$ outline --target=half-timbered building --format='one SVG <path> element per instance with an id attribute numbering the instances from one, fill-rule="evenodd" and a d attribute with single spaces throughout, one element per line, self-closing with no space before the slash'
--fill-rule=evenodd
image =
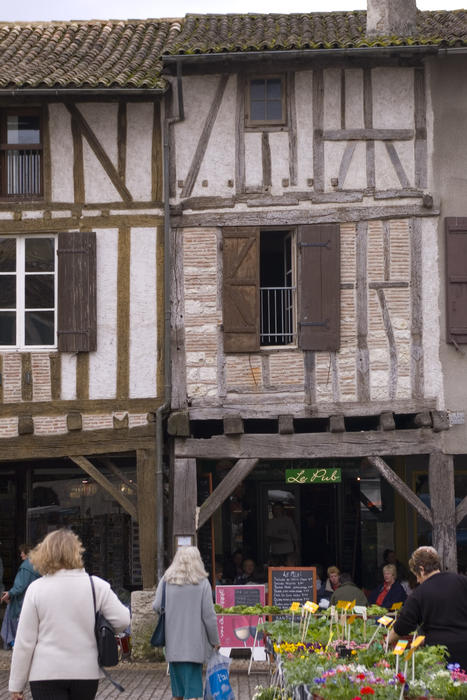
<path id="1" fill-rule="evenodd" d="M 418 12 L 413 0 L 368 0 L 368 12 L 328 12 L 294 15 L 187 15 L 177 39 L 163 58 L 166 73 L 176 79 L 169 131 L 172 246 L 172 413 L 168 426 L 173 448 L 173 538 L 195 538 L 225 556 L 239 548 L 262 564 L 269 560 L 267 525 L 273 503 L 280 500 L 295 521 L 300 542 L 297 554 L 301 564 L 338 564 L 368 587 L 377 581 L 384 548 L 394 549 L 403 561 L 417 544 L 434 542 L 447 568 L 457 568 L 456 530 L 466 514 L 465 475 L 467 439 L 461 416 L 465 406 L 465 234 L 465 205 L 462 197 L 466 103 L 463 73 L 467 23 L 466 12 Z M 449 263 L 454 271 L 447 281 L 455 287 L 448 334 L 443 330 L 445 217 Z M 465 544 L 458 549 L 465 568 Z M 450 183 L 457 176 L 455 195 Z"/>
<path id="2" fill-rule="evenodd" d="M 164 404 L 164 233 L 161 98 L 167 83 L 160 78 L 162 49 L 181 28 L 177 22 L 147 20 L 1 24 L 0 29 L 0 534 L 5 584 L 10 585 L 17 567 L 17 544 L 26 540 L 36 541 L 49 530 L 64 525 L 76 529 L 83 539 L 89 569 L 110 579 L 115 588 L 149 586 L 155 581 L 156 522 L 162 518 L 161 410 Z"/>

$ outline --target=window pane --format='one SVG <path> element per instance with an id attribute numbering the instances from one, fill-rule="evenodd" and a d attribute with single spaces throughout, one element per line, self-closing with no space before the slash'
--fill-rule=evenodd
<path id="1" fill-rule="evenodd" d="M 12 272 L 16 271 L 16 239 L 12 238 L 0 238 L 0 272 Z"/>
<path id="2" fill-rule="evenodd" d="M 38 115 L 9 115 L 7 118 L 7 144 L 40 144 L 40 120 Z"/>
<path id="3" fill-rule="evenodd" d="M 26 239 L 25 246 L 25 268 L 26 272 L 41 272 L 54 271 L 54 240 L 50 238 L 38 238 L 36 239 Z"/>
<path id="4" fill-rule="evenodd" d="M 16 345 L 16 312 L 0 312 L 0 345 Z"/>
<path id="5" fill-rule="evenodd" d="M 54 275 L 27 275 L 25 279 L 25 309 L 49 308 L 48 309 L 54 308 Z"/>
<path id="6" fill-rule="evenodd" d="M 282 120 L 282 101 L 272 101 L 267 103 L 267 120 Z"/>
<path id="7" fill-rule="evenodd" d="M 7 195 L 36 195 L 40 194 L 41 184 L 40 172 L 41 166 L 41 155 L 39 151 L 33 150 L 11 150 L 7 152 Z"/>
<path id="8" fill-rule="evenodd" d="M 0 275 L 0 309 L 16 309 L 16 275 Z"/>
<path id="9" fill-rule="evenodd" d="M 39 312 L 25 312 L 25 345 L 54 345 L 54 311 L 41 311 Z"/>
<path id="10" fill-rule="evenodd" d="M 264 100 L 266 95 L 266 80 L 252 80 L 250 83 L 250 100 Z"/>
<path id="11" fill-rule="evenodd" d="M 281 99 L 281 79 L 269 79 L 267 82 L 267 100 L 273 99 L 278 100 L 276 99 Z"/>
<path id="12" fill-rule="evenodd" d="M 265 102 L 252 101 L 250 107 L 251 114 L 250 116 L 251 120 L 264 121 L 266 117 L 265 114 Z"/>

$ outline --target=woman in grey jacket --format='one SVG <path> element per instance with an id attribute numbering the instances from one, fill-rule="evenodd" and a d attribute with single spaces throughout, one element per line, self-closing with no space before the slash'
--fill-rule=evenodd
<path id="1" fill-rule="evenodd" d="M 199 550 L 194 546 L 179 547 L 170 566 L 159 583 L 153 605 L 154 610 L 160 611 L 164 584 L 166 599 L 165 603 L 166 619 L 165 629 L 166 643 L 165 651 L 170 671 L 172 694 L 175 700 L 200 698 L 203 694 L 202 677 L 202 664 L 208 659 L 213 647 L 219 648 L 219 640 L 216 616 L 212 600 L 212 592 Z"/>

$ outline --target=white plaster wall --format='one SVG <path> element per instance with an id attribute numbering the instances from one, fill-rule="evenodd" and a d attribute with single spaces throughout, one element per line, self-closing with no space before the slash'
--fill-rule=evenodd
<path id="1" fill-rule="evenodd" d="M 263 175 L 262 172 L 262 158 L 261 133 L 251 132 L 245 132 L 245 184 L 248 186 L 252 186 L 261 187 Z"/>
<path id="2" fill-rule="evenodd" d="M 312 71 L 296 72 L 295 78 L 296 96 L 297 135 L 298 175 L 298 186 L 301 190 L 307 187 L 307 179 L 313 178 L 313 122 L 311 105 L 312 105 Z"/>
<path id="3" fill-rule="evenodd" d="M 397 67 L 398 68 L 377 68 L 372 70 L 373 112 L 373 128 L 398 128 L 409 129 L 414 127 L 414 86 L 413 69 Z"/>
<path id="4" fill-rule="evenodd" d="M 422 229 L 423 251 L 422 261 L 423 271 L 423 285 L 422 294 L 423 316 L 423 332 L 425 396 L 438 398 L 438 408 L 444 408 L 444 391 L 441 362 L 439 354 L 440 334 L 440 316 L 438 303 L 440 288 L 437 233 L 438 219 L 422 219 L 423 231 Z"/>
<path id="5" fill-rule="evenodd" d="M 106 398 L 114 398 L 116 394 L 116 360 L 117 304 L 117 267 L 118 245 L 118 229 L 98 229 L 97 235 L 97 352 L 91 352 L 89 358 L 89 399 Z"/>
<path id="6" fill-rule="evenodd" d="M 400 189 L 402 186 L 400 182 L 387 150 L 384 142 L 376 141 L 375 144 L 375 173 L 376 189 Z M 399 146 L 400 142 L 395 144 L 396 151 L 399 153 Z"/>
<path id="7" fill-rule="evenodd" d="M 363 71 L 360 69 L 350 69 L 345 71 L 345 128 L 349 129 L 364 128 L 363 92 Z"/>
<path id="8" fill-rule="evenodd" d="M 333 68 L 324 71 L 324 123 L 326 129 L 337 129 L 341 128 L 341 70 Z"/>
<path id="9" fill-rule="evenodd" d="M 290 179 L 289 160 L 289 136 L 288 132 L 274 132 L 269 134 L 269 139 L 271 154 L 272 193 L 278 195 L 288 191 L 282 185 L 282 178 Z"/>
<path id="10" fill-rule="evenodd" d="M 156 248 L 157 230 L 149 228 L 133 228 L 131 232 L 130 301 L 130 398 L 143 398 L 157 396 L 156 374 L 157 370 L 157 309 Z"/>
<path id="11" fill-rule="evenodd" d="M 61 353 L 61 400 L 76 400 L 76 354 L 70 353 Z"/>
<path id="12" fill-rule="evenodd" d="M 339 182 L 339 187 L 346 189 L 362 189 L 367 186 L 366 169 L 366 149 L 364 143 L 356 143 L 356 145 L 347 174 L 343 183 Z M 325 189 L 332 189 L 330 182 L 331 178 L 338 177 L 341 163 L 345 150 L 347 142 L 339 142 L 327 141 L 324 148 L 325 158 Z"/>
<path id="13" fill-rule="evenodd" d="M 203 161 L 193 191 L 194 196 L 228 196 L 235 191 L 228 187 L 228 180 L 235 180 L 235 136 L 236 92 L 236 76 L 231 76 L 228 81 L 220 107 L 211 134 Z M 202 187 L 202 180 L 208 180 L 208 187 Z"/>
<path id="14" fill-rule="evenodd" d="M 107 174 L 85 139 L 83 141 L 84 180 L 85 182 L 85 198 L 88 203 L 97 202 L 119 202 L 123 199 L 113 185 Z"/>
<path id="15" fill-rule="evenodd" d="M 73 172 L 73 147 L 71 131 L 71 120 L 70 115 L 66 108 L 61 104 L 48 104 L 49 116 L 50 146 L 52 179 L 52 201 L 61 202 L 74 202 Z"/>
<path id="16" fill-rule="evenodd" d="M 152 185 L 151 163 L 152 155 L 152 142 L 154 107 L 151 103 L 128 103 L 127 108 L 127 141 L 126 164 L 126 185 L 135 200 L 146 201 L 151 201 Z"/>
<path id="17" fill-rule="evenodd" d="M 118 113 L 118 105 L 113 103 L 81 103 L 76 106 L 84 117 L 115 167 L 117 168 L 118 164 L 117 125 Z"/>
<path id="18" fill-rule="evenodd" d="M 208 113 L 218 85 L 219 75 L 204 76 L 192 76 L 183 79 L 184 102 L 186 106 L 184 121 L 175 124 L 176 156 L 176 170 L 177 180 L 186 178 Z M 178 194 L 181 192 L 178 187 Z"/>

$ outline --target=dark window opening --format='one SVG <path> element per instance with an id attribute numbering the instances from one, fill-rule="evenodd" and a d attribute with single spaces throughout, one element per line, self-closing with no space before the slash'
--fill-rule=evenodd
<path id="1" fill-rule="evenodd" d="M 41 119 L 38 110 L 20 110 L 1 113 L 1 195 L 7 197 L 34 197 L 42 195 L 42 158 Z"/>
<path id="2" fill-rule="evenodd" d="M 260 308 L 261 312 L 260 329 L 260 345 L 265 346 L 289 345 L 295 341 L 294 326 L 294 313 L 295 297 L 292 232 L 287 231 L 262 231 L 260 239 Z"/>
<path id="3" fill-rule="evenodd" d="M 283 124 L 285 120 L 284 91 L 283 80 L 279 77 L 272 77 L 268 78 L 250 79 L 249 86 L 248 100 L 249 106 L 249 113 L 247 116 L 247 123 L 254 126 L 260 124 Z"/>

